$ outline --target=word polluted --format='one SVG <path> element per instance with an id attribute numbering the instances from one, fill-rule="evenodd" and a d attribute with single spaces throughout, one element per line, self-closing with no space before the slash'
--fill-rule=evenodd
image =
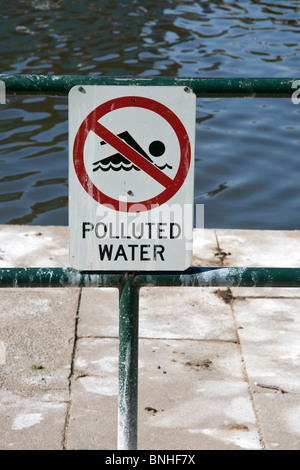
<path id="1" fill-rule="evenodd" d="M 125 222 L 120 222 L 118 233 L 117 233 L 116 229 L 112 223 L 97 222 L 95 225 L 89 222 L 83 222 L 82 227 L 82 238 L 85 239 L 88 232 L 94 232 L 96 238 L 101 239 L 107 238 L 110 239 L 176 239 L 181 237 L 181 228 L 179 224 L 172 222 L 169 224 L 165 222 L 161 222 L 157 223 L 153 222 L 149 222 L 139 223 L 137 228 L 136 224 L 132 223 L 129 227 Z"/>

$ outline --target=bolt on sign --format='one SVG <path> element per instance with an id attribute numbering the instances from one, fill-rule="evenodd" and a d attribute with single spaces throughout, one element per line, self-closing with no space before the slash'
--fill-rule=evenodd
<path id="1" fill-rule="evenodd" d="M 188 88 L 173 86 L 75 86 L 69 92 L 69 223 L 70 265 L 79 270 L 104 271 L 147 271 L 184 270 L 191 265 L 192 255 L 195 133 L 196 107 L 196 95 Z"/>

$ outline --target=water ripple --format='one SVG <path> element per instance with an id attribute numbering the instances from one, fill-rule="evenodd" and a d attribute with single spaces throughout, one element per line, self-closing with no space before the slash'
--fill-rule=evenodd
<path id="1" fill-rule="evenodd" d="M 2 73 L 81 74 L 111 75 L 227 77 L 250 76 L 299 76 L 299 23 L 300 1 L 259 2 L 252 0 L 247 2 L 225 1 L 168 0 L 161 2 L 146 0 L 99 1 L 25 0 L 14 2 L 3 0 L 0 32 Z M 299 109 L 288 100 L 244 100 L 209 99 L 197 101 L 195 203 L 205 203 L 205 224 L 209 227 L 259 228 L 299 228 L 298 176 L 299 172 Z M 9 99 L 7 105 L 1 105 L 0 122 L 0 223 L 28 223 L 67 224 L 67 180 L 68 166 L 67 103 L 65 98 L 19 97 Z"/>

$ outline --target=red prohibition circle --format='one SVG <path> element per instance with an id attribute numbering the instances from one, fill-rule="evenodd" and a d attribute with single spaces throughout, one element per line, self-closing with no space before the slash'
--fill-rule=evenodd
<path id="1" fill-rule="evenodd" d="M 100 105 L 91 112 L 84 120 L 79 128 L 74 141 L 73 152 L 73 162 L 75 171 L 79 181 L 86 192 L 96 201 L 101 204 L 118 211 L 127 212 L 141 212 L 150 210 L 165 203 L 173 197 L 181 187 L 185 180 L 189 170 L 191 159 L 191 148 L 189 138 L 186 129 L 174 112 L 164 105 L 152 99 L 136 96 L 126 96 L 124 97 L 115 98 Z M 168 122 L 173 129 L 177 137 L 180 148 L 180 163 L 174 179 L 170 179 L 164 190 L 156 196 L 147 200 L 136 202 L 122 202 L 110 197 L 99 190 L 92 181 L 87 173 L 84 161 L 84 148 L 86 139 L 90 131 L 95 130 L 99 124 L 99 120 L 108 113 L 126 107 L 143 108 L 159 115 Z M 157 171 L 155 166 L 147 162 L 148 167 L 150 164 L 156 172 Z M 150 168 L 149 173 L 151 177 L 152 169 Z M 155 171 L 153 176 L 155 178 Z"/>

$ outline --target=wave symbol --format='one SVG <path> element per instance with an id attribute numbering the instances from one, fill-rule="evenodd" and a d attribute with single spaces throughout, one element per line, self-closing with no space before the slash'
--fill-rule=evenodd
<path id="1" fill-rule="evenodd" d="M 103 171 L 110 171 L 108 170 L 118 171 L 122 170 L 129 171 L 132 169 L 137 170 L 135 171 L 140 171 L 140 169 L 127 159 L 121 155 L 119 154 L 113 155 L 115 156 L 105 158 L 105 159 L 98 161 L 92 164 L 96 167 L 92 169 L 94 172 L 100 169 Z"/>
<path id="2" fill-rule="evenodd" d="M 163 164 L 165 165 L 160 166 L 156 164 L 154 165 L 161 170 L 164 170 L 166 168 L 172 169 L 173 167 L 166 163 L 167 164 Z"/>

